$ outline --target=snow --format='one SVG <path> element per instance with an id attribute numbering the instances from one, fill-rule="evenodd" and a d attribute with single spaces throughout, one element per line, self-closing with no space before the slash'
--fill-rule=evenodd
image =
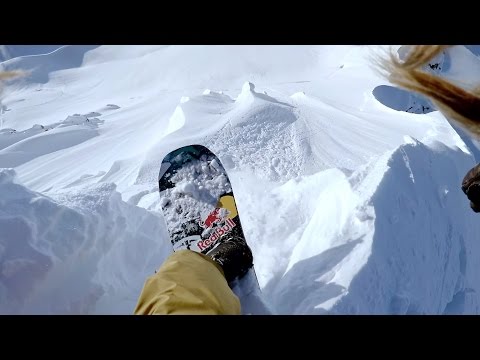
<path id="1" fill-rule="evenodd" d="M 58 45 L 0 45 L 0 61 L 4 61 L 16 57 L 28 55 L 36 55 L 50 53 L 56 50 L 62 46 Z"/>
<path id="2" fill-rule="evenodd" d="M 50 197 L 30 190 L 19 183 L 13 169 L 1 169 L 0 174 L 0 210 L 1 278 L 0 295 L 1 313 L 49 313 L 62 314 L 123 312 L 122 307 L 131 307 L 135 300 L 135 294 L 139 292 L 145 279 L 158 265 L 157 260 L 165 258 L 171 248 L 163 236 L 165 230 L 164 225 L 158 216 L 138 207 L 123 202 L 113 183 L 105 183 L 66 192 L 58 192 Z M 124 284 L 130 284 L 127 289 Z"/>
<path id="3" fill-rule="evenodd" d="M 373 70 L 369 55 L 385 47 L 351 46 L 65 46 L 40 53 L 37 47 L 28 54 L 8 45 L 2 49 L 1 69 L 24 69 L 32 72 L 28 78 L 6 84 L 1 100 L 0 125 L 0 313 L 45 314 L 131 314 L 144 282 L 172 251 L 163 217 L 158 189 L 158 174 L 163 156 L 173 149 L 193 143 L 210 147 L 220 158 L 230 178 L 245 234 L 254 254 L 255 268 L 265 301 L 274 313 L 288 314 L 478 314 L 480 301 L 478 215 L 472 212 L 459 186 L 465 173 L 480 160 L 477 141 L 428 106 L 428 101 L 393 87 Z M 475 86 L 480 67 L 479 59 L 466 48 L 457 45 L 438 58 L 444 75 L 464 85 Z M 192 180 L 184 184 L 184 190 L 201 196 Z"/>

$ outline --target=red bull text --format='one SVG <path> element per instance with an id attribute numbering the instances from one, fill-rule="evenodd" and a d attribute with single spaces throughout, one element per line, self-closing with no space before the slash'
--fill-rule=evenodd
<path id="1" fill-rule="evenodd" d="M 198 242 L 197 245 L 201 251 L 207 248 L 211 245 L 215 243 L 220 237 L 228 233 L 236 226 L 235 222 L 231 219 L 227 218 L 223 226 L 219 227 L 217 227 L 211 236 L 207 239 Z M 217 221 L 214 222 L 218 222 L 218 219 Z"/>

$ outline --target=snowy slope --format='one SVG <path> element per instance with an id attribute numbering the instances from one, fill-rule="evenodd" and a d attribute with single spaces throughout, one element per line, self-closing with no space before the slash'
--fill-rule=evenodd
<path id="1" fill-rule="evenodd" d="M 39 55 L 49 53 L 58 49 L 61 45 L 0 45 L 0 61 L 5 61 L 16 57 L 34 55 Z"/>
<path id="2" fill-rule="evenodd" d="M 156 181 L 161 160 L 168 151 L 193 142 L 207 146 L 218 154 L 231 178 L 246 235 L 254 253 L 256 272 L 267 301 L 278 314 L 354 314 L 478 313 L 480 284 L 475 275 L 480 251 L 477 238 L 479 222 L 458 186 L 465 172 L 475 164 L 476 149 L 466 134 L 457 132 L 437 111 L 406 111 L 405 106 L 424 104 L 409 94 L 400 94 L 370 68 L 369 57 L 376 48 L 349 46 L 68 46 L 43 55 L 17 57 L 0 63 L 1 68 L 31 70 L 30 76 L 5 87 L 0 118 L 0 169 L 0 183 L 0 313 L 131 313 L 145 278 L 154 272 L 171 251 L 160 208 Z M 480 69 L 479 59 L 464 47 L 455 47 L 442 57 L 442 74 L 470 85 Z"/>

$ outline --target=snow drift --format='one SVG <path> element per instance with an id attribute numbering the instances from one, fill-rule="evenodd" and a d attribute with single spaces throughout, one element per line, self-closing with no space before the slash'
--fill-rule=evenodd
<path id="1" fill-rule="evenodd" d="M 54 199 L 29 190 L 19 183 L 13 169 L 2 169 L 0 176 L 0 313 L 42 314 L 118 313 L 134 307 L 145 278 L 153 274 L 159 263 L 171 250 L 164 234 L 165 229 L 158 216 L 122 201 L 119 193 L 115 191 L 115 185 L 107 183 L 81 189 L 70 189 L 67 193 L 57 192 Z"/>

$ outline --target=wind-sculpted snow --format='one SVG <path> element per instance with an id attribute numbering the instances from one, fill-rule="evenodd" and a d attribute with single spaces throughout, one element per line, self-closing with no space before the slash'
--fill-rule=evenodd
<path id="1" fill-rule="evenodd" d="M 103 313 L 108 314 L 132 312 L 145 278 L 151 275 L 171 251 L 170 245 L 165 239 L 165 229 L 160 217 L 141 208 L 123 202 L 119 193 L 115 191 L 115 185 L 107 183 L 57 193 L 52 198 L 32 191 L 18 182 L 13 169 L 1 169 L 0 177 L 0 313 L 71 314 Z"/>

